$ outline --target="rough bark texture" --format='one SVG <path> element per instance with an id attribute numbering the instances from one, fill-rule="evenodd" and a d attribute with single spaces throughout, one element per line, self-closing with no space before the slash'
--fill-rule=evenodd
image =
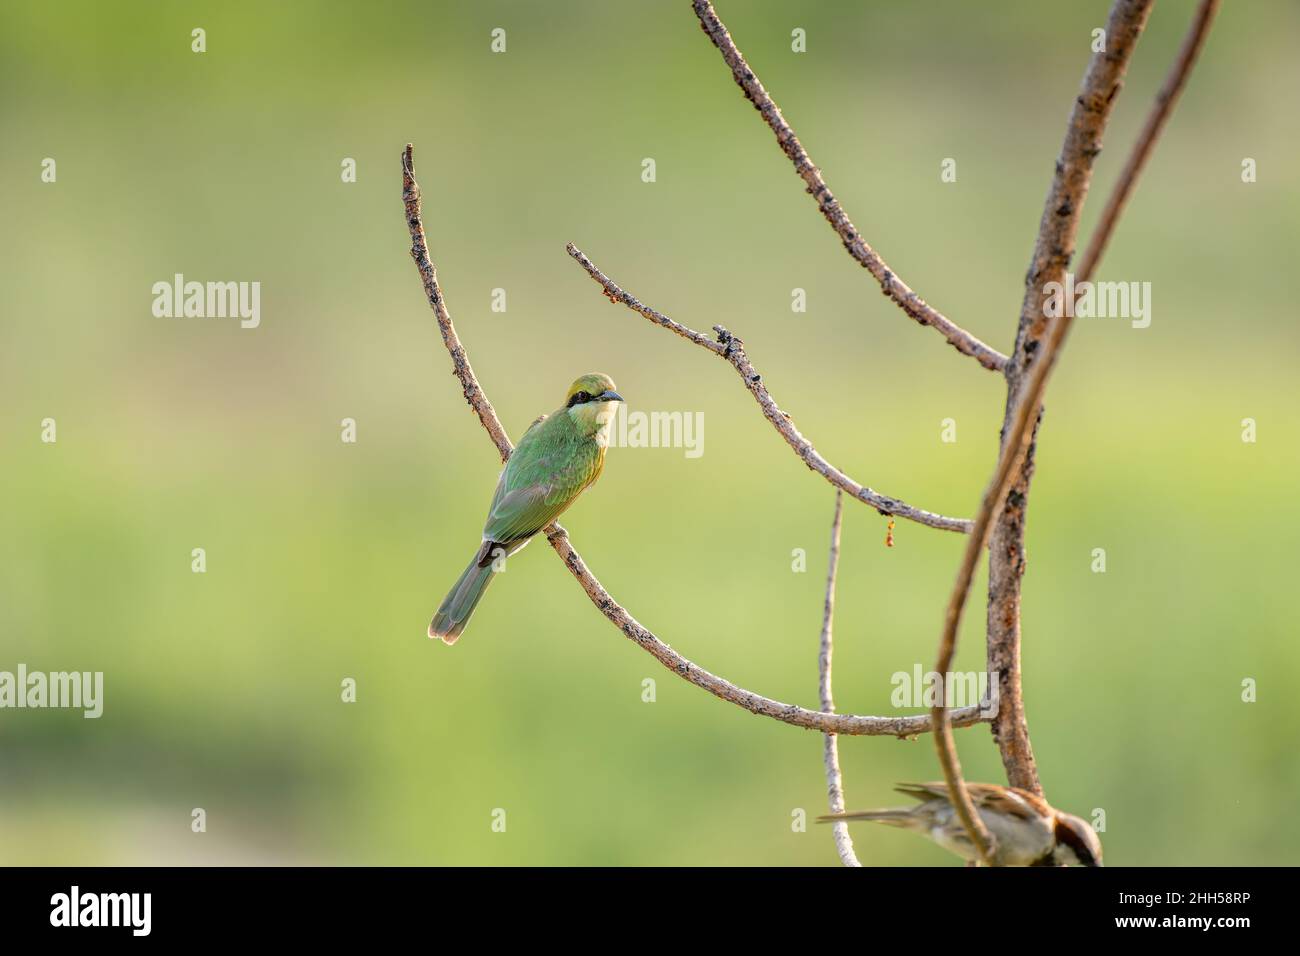
<path id="1" fill-rule="evenodd" d="M 1079 220 L 1108 118 L 1122 85 L 1127 63 L 1143 30 L 1154 0 L 1118 0 L 1112 9 L 1106 27 L 1106 51 L 1094 55 L 1073 108 L 1044 209 L 1026 280 L 1015 347 L 1006 369 L 1008 395 L 1002 433 L 1002 454 L 1022 440 L 1014 426 L 1025 396 L 1028 373 L 1049 329 L 1043 305 L 1049 283 L 1062 282 L 1074 252 Z M 1010 784 L 1042 794 L 1024 710 L 1021 683 L 1021 582 L 1026 566 L 1024 530 L 1040 410 L 1030 409 L 1028 446 L 1000 511 L 990 539 L 987 626 L 987 668 L 1000 676 L 1000 707 L 992 728 Z"/>

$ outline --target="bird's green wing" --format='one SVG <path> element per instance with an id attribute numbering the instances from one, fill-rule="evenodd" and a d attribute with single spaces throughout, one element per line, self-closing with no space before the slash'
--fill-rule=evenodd
<path id="1" fill-rule="evenodd" d="M 489 540 L 505 543 L 529 537 L 539 531 L 562 513 L 599 474 L 603 463 L 603 450 L 592 441 L 572 442 L 559 428 L 547 430 L 540 418 L 524 435 L 502 474 L 484 530 L 484 537 Z"/>
<path id="2" fill-rule="evenodd" d="M 557 516 L 564 508 L 547 505 L 552 489 L 545 485 L 531 485 L 508 493 L 501 498 L 490 514 L 484 532 L 485 539 L 501 543 L 507 543 L 532 536 Z"/>
<path id="3" fill-rule="evenodd" d="M 533 440 L 538 429 L 547 419 L 549 415 L 543 414 L 534 420 L 524 432 L 506 464 L 502 468 L 489 510 L 488 526 L 491 525 L 492 517 L 496 512 L 501 501 L 504 497 L 517 488 L 517 482 L 511 482 L 517 475 L 511 471 L 511 465 L 520 459 L 521 449 L 525 449 Z M 485 526 L 485 538 L 488 530 Z"/>

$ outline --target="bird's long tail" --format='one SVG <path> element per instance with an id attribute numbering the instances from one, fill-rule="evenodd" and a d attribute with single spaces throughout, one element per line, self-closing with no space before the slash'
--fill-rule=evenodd
<path id="1" fill-rule="evenodd" d="M 495 570 L 492 559 L 492 542 L 485 542 L 440 605 L 429 626 L 428 633 L 431 638 L 439 638 L 448 645 L 454 644 L 464 630 L 493 577 Z"/>
<path id="2" fill-rule="evenodd" d="M 907 829 L 913 829 L 917 827 L 917 821 L 912 808 L 847 812 L 819 816 L 816 822 L 823 823 L 842 821 L 867 820 Z"/>

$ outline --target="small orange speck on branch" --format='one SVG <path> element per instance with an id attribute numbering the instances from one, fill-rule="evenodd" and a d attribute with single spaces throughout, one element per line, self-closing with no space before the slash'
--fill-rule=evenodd
<path id="1" fill-rule="evenodd" d="M 893 517 L 890 517 L 887 526 L 887 532 L 885 540 L 885 546 L 891 548 L 894 546 L 894 541 L 893 532 L 895 525 L 895 521 Z"/>

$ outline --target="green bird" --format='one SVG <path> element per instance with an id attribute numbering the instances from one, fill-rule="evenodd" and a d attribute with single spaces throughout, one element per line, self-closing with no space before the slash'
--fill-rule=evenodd
<path id="1" fill-rule="evenodd" d="M 470 563 L 440 605 L 429 626 L 428 633 L 450 645 L 459 638 L 502 561 L 524 547 L 532 537 L 562 514 L 602 473 L 609 436 L 609 425 L 622 399 L 610 377 L 598 372 L 580 376 L 569 388 L 562 408 L 536 419 L 520 439 L 500 476 L 484 528 L 482 541 Z"/>

